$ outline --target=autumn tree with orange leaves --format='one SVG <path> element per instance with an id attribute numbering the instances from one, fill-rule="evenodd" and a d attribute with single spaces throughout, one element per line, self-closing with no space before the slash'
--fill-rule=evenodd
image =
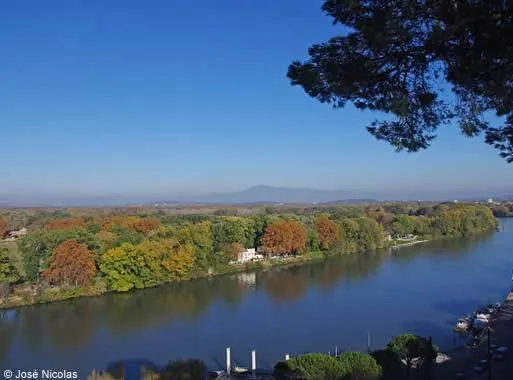
<path id="1" fill-rule="evenodd" d="M 315 219 L 315 226 L 321 248 L 325 250 L 329 249 L 333 243 L 340 239 L 340 226 L 335 222 L 331 220 L 327 214 L 320 214 Z"/>
<path id="2" fill-rule="evenodd" d="M 299 254 L 304 251 L 306 244 L 306 228 L 301 224 L 292 220 L 279 220 L 270 224 L 265 230 L 262 240 L 262 248 L 265 253 L 269 255 L 278 254 Z"/>
<path id="3" fill-rule="evenodd" d="M 120 227 L 126 229 L 132 230 L 143 234 L 144 236 L 148 236 L 150 232 L 158 229 L 160 225 L 160 220 L 153 218 L 141 218 L 137 216 L 125 215 L 113 215 L 115 216 L 108 217 L 101 220 L 97 221 L 101 226 L 103 230 L 110 230 L 114 227 Z"/>
<path id="4" fill-rule="evenodd" d="M 84 245 L 75 240 L 66 240 L 54 249 L 49 261 L 49 268 L 44 272 L 44 276 L 51 284 L 61 285 L 84 286 L 89 285 L 93 280 L 96 273 L 96 266 L 93 253 Z"/>
<path id="5" fill-rule="evenodd" d="M 53 220 L 45 224 L 44 229 L 45 231 L 58 230 L 66 230 L 75 228 L 78 229 L 85 228 L 86 226 L 85 220 L 79 217 L 75 218 L 65 218 Z"/>
<path id="6" fill-rule="evenodd" d="M 6 221 L 4 218 L 0 216 L 0 239 L 3 239 L 6 235 L 8 231 L 8 226 Z"/>
<path id="7" fill-rule="evenodd" d="M 152 231 L 157 230 L 160 226 L 160 222 L 158 219 L 150 218 L 141 218 L 133 223 L 131 226 L 134 230 L 141 233 L 145 236 L 148 236 Z"/>

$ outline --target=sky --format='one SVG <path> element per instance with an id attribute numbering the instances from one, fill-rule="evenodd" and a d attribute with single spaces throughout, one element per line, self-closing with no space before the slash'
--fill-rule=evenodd
<path id="1" fill-rule="evenodd" d="M 153 0 L 75 0 L 67 1 L 5 0 L 0 2 L 0 136 L 3 162 L 0 180 L 0 195 L 13 194 L 137 194 L 163 196 L 168 194 L 239 190 L 256 185 L 264 185 L 326 189 L 432 190 L 451 193 L 471 189 L 482 192 L 513 190 L 512 168 L 480 137 L 473 139 L 463 137 L 455 127 L 444 127 L 430 149 L 417 153 L 396 153 L 392 147 L 373 138 L 364 128 L 379 115 L 350 108 L 335 110 L 308 97 L 300 88 L 291 86 L 286 76 L 287 67 L 293 60 L 306 57 L 308 46 L 344 32 L 320 11 L 321 1 L 303 0 L 219 1 Z"/>

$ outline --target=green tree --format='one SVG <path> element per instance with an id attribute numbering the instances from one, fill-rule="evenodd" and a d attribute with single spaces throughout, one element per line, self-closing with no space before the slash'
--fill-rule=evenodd
<path id="1" fill-rule="evenodd" d="M 385 380 L 403 380 L 404 376 L 402 369 L 402 365 L 400 360 L 396 353 L 388 348 L 371 352 L 371 356 L 375 359 L 382 369 L 383 376 L 382 379 Z"/>
<path id="2" fill-rule="evenodd" d="M 113 246 L 119 246 L 125 243 L 129 243 L 135 245 L 141 243 L 144 239 L 144 235 L 132 229 L 126 228 L 118 225 L 114 225 L 110 231 L 116 234 L 117 237 L 113 243 Z"/>
<path id="3" fill-rule="evenodd" d="M 12 264 L 10 260 L 9 255 L 8 249 L 4 248 L 0 248 L 0 283 L 9 283 L 17 281 L 19 278 L 19 274 L 15 267 Z"/>
<path id="4" fill-rule="evenodd" d="M 135 247 L 137 262 L 133 264 L 136 265 L 138 270 L 139 281 L 141 281 L 143 287 L 149 287 L 154 286 L 162 282 L 165 278 L 162 268 L 162 261 L 166 254 L 167 254 L 171 251 L 172 247 L 169 241 L 161 240 L 145 240 L 136 246 Z"/>
<path id="5" fill-rule="evenodd" d="M 271 218 L 267 215 L 263 214 L 259 214 L 249 218 L 251 222 L 252 226 L 252 234 L 250 234 L 248 241 L 248 247 L 256 247 L 261 245 L 261 240 L 264 234 L 267 227 L 271 222 Z"/>
<path id="6" fill-rule="evenodd" d="M 513 162 L 513 82 L 504 79 L 513 76 L 513 59 L 510 52 L 513 48 L 513 6 L 508 1 L 475 1 L 469 0 L 415 1 L 393 0 L 386 1 L 364 0 L 325 0 L 322 9 L 335 23 L 347 27 L 344 35 L 334 37 L 324 43 L 313 45 L 309 50 L 309 59 L 304 62 L 296 61 L 289 66 L 288 75 L 293 85 L 300 85 L 307 94 L 321 102 L 330 104 L 337 108 L 351 101 L 357 108 L 383 112 L 393 115 L 392 119 L 374 122 L 366 129 L 378 139 L 386 141 L 399 150 L 414 152 L 427 148 L 435 137 L 438 127 L 456 120 L 465 136 L 477 136 L 484 131 L 487 143 L 493 145 L 508 162 Z M 492 126 L 482 118 L 486 111 L 491 111 L 504 118 L 504 124 Z M 456 101 L 441 96 L 444 86 L 439 85 L 442 78 L 452 90 Z"/>
<path id="7" fill-rule="evenodd" d="M 394 220 L 391 226 L 393 234 L 398 237 L 402 237 L 414 233 L 416 220 L 415 217 L 404 215 L 398 215 Z"/>
<path id="8" fill-rule="evenodd" d="M 373 357 L 367 354 L 359 352 L 343 352 L 338 358 L 344 365 L 344 367 L 349 368 L 349 373 L 346 377 L 347 380 L 377 380 L 381 378 L 382 374 L 382 368 Z"/>
<path id="9" fill-rule="evenodd" d="M 7 234 L 8 228 L 8 223 L 0 214 L 0 240 L 4 239 L 5 235 Z"/>
<path id="10" fill-rule="evenodd" d="M 359 230 L 358 243 L 359 251 L 365 251 L 374 250 L 383 247 L 384 243 L 384 234 L 383 227 L 373 219 L 366 217 L 358 217 Z"/>
<path id="11" fill-rule="evenodd" d="M 86 227 L 87 232 L 88 232 L 92 234 L 96 234 L 100 232 L 101 231 L 101 227 L 99 224 L 93 223 L 88 223 Z"/>
<path id="12" fill-rule="evenodd" d="M 138 252 L 135 245 L 128 243 L 124 243 L 120 246 L 109 250 L 102 256 L 100 264 L 100 269 L 109 282 L 111 289 L 118 291 L 127 291 L 133 288 L 144 288 L 144 283 L 140 276 L 141 268 L 138 264 L 144 259 L 138 257 Z"/>
<path id="13" fill-rule="evenodd" d="M 310 353 L 304 355 L 298 356 L 290 359 L 284 362 L 280 362 L 275 366 L 273 375 L 277 379 L 287 379 L 289 376 L 298 375 L 303 379 L 308 380 L 317 380 L 321 379 L 328 380 L 342 380 L 345 376 L 349 374 L 350 370 L 346 363 L 330 356 L 316 353 Z"/>
<path id="14" fill-rule="evenodd" d="M 396 354 L 398 358 L 406 363 L 407 373 L 407 378 L 408 376 L 414 360 L 419 360 L 417 364 L 420 366 L 427 361 L 433 360 L 434 349 L 430 342 L 424 338 L 411 334 L 405 334 L 394 337 L 387 346 L 387 348 Z"/>
<path id="15" fill-rule="evenodd" d="M 34 281 L 38 279 L 41 268 L 41 260 L 46 249 L 46 245 L 43 238 L 44 234 L 42 231 L 37 231 L 27 235 L 17 241 L 17 245 L 21 254 L 23 267 L 25 274 L 25 278 L 30 281 Z"/>
<path id="16" fill-rule="evenodd" d="M 180 244 L 188 244 L 194 247 L 195 257 L 195 263 L 199 270 L 205 271 L 212 265 L 215 263 L 215 259 L 213 245 L 212 223 L 209 221 L 203 221 L 203 222 L 192 224 L 188 224 L 182 227 L 178 232 L 176 236 Z"/>
<path id="17" fill-rule="evenodd" d="M 204 379 L 207 372 L 207 368 L 204 362 L 199 360 L 175 360 L 177 361 L 170 362 L 167 366 L 161 373 L 159 379 L 181 380 L 191 380 Z"/>
<path id="18" fill-rule="evenodd" d="M 223 244 L 239 243 L 245 245 L 247 244 L 248 238 L 248 230 L 250 225 L 247 219 L 240 217 L 219 217 L 212 226 L 212 230 L 214 243 L 214 251 L 218 252 Z"/>

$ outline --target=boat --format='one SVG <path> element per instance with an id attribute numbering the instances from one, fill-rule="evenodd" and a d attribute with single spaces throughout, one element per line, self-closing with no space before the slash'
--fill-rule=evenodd
<path id="1" fill-rule="evenodd" d="M 232 365 L 231 371 L 236 374 L 240 374 L 247 373 L 249 371 L 247 367 L 242 367 L 235 365 L 233 367 Z"/>
<path id="2" fill-rule="evenodd" d="M 226 376 L 226 372 L 221 370 L 217 370 L 219 371 L 209 371 L 207 375 L 207 379 L 210 380 L 216 380 L 221 379 Z"/>
<path id="3" fill-rule="evenodd" d="M 454 329 L 455 332 L 460 333 L 466 333 L 470 330 L 472 323 L 472 321 L 468 318 L 460 318 L 457 322 L 456 326 Z"/>
<path id="4" fill-rule="evenodd" d="M 476 319 L 480 321 L 482 321 L 488 323 L 491 316 L 489 313 L 479 313 L 476 315 Z"/>

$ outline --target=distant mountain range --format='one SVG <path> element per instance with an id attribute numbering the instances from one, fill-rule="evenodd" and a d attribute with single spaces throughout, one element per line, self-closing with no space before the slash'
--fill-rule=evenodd
<path id="1" fill-rule="evenodd" d="M 374 198 L 360 197 L 358 192 L 350 192 L 339 190 L 325 190 L 302 188 L 295 188 L 264 186 L 256 186 L 245 190 L 236 192 L 217 192 L 201 195 L 176 197 L 171 200 L 156 203 L 174 204 L 193 203 L 220 204 L 253 204 L 258 203 L 262 204 L 283 203 L 320 203 L 337 201 L 347 203 L 376 202 Z"/>
<path id="2" fill-rule="evenodd" d="M 325 203 L 353 204 L 383 201 L 421 200 L 430 201 L 451 201 L 457 199 L 461 201 L 486 200 L 491 197 L 497 200 L 504 200 L 513 199 L 513 196 L 504 196 L 497 192 L 491 195 L 481 196 L 472 196 L 470 192 L 465 193 L 451 194 L 447 192 L 438 194 L 428 191 L 408 191 L 400 192 L 328 190 L 305 188 L 298 188 L 263 186 L 255 186 L 245 190 L 233 192 L 214 192 L 201 195 L 189 195 L 171 196 L 167 199 L 148 196 L 130 196 L 118 194 L 113 194 L 98 196 L 56 196 L 32 194 L 23 194 L 12 196 L 0 196 L 0 207 L 56 207 L 75 206 L 80 207 L 95 206 L 99 207 L 137 205 L 220 204 L 236 204 Z M 510 191 L 504 191 L 502 194 L 510 194 Z"/>

